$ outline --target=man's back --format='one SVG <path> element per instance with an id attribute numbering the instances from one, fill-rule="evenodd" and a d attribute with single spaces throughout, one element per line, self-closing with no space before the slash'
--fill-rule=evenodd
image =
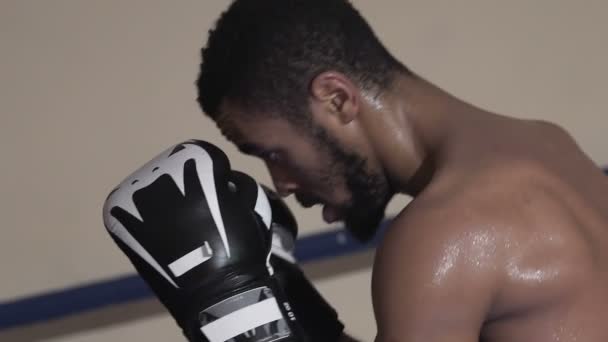
<path id="1" fill-rule="evenodd" d="M 468 281 L 474 294 L 462 293 L 463 297 L 472 296 L 461 309 L 464 317 L 476 309 L 479 323 L 469 322 L 479 333 L 479 339 L 486 341 L 608 341 L 608 325 L 602 324 L 608 313 L 608 226 L 608 179 L 578 149 L 568 136 L 550 125 L 506 121 L 494 126 L 490 121 L 483 129 L 484 139 L 474 135 L 458 143 L 444 169 L 437 174 L 431 184 L 398 218 L 389 236 L 392 241 L 399 241 L 401 236 L 415 236 L 419 241 L 437 239 L 444 242 L 433 245 L 438 251 L 406 256 L 420 259 L 435 255 L 436 262 L 410 261 L 407 265 L 424 265 L 414 271 L 400 270 L 404 277 L 416 278 L 419 274 L 447 274 L 442 283 L 435 281 L 420 286 L 444 286 L 448 289 L 435 292 L 437 296 L 445 296 L 446 310 L 458 309 L 449 307 L 450 297 L 459 295 L 450 291 L 450 282 L 463 284 Z M 378 264 L 380 271 L 388 265 L 397 273 L 400 263 L 396 261 L 400 254 L 383 251 L 381 246 Z M 441 319 L 438 324 L 468 324 Z M 375 280 L 375 288 L 382 289 L 381 280 Z M 381 301 L 383 295 L 377 290 L 374 296 Z M 466 290 L 455 285 L 452 290 Z M 441 300 L 436 311 L 441 312 Z"/>
<path id="2" fill-rule="evenodd" d="M 485 324 L 482 337 L 490 341 L 608 341 L 608 327 L 603 323 L 608 315 L 608 204 L 608 181 L 596 166 L 586 162 L 584 157 L 570 139 L 551 128 L 542 128 L 531 132 L 531 138 L 521 137 L 533 147 L 533 140 L 550 147 L 530 148 L 530 154 L 538 153 L 539 164 L 531 166 L 532 173 L 524 170 L 520 184 L 517 179 L 517 170 L 513 171 L 512 179 L 495 186 L 504 189 L 511 189 L 509 195 L 499 201 L 513 224 L 513 244 L 506 248 L 505 282 L 497 301 L 497 309 Z"/>

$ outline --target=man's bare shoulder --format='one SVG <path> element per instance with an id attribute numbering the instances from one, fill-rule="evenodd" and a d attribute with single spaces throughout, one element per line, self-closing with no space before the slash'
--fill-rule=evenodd
<path id="1" fill-rule="evenodd" d="M 492 226 L 476 220 L 474 216 L 442 201 L 428 202 L 415 200 L 392 222 L 376 252 L 372 284 L 374 303 L 380 333 L 387 338 L 391 336 L 402 336 L 412 331 L 420 332 L 419 338 L 441 339 L 443 335 L 452 336 L 474 337 L 490 309 L 501 282 L 496 266 L 502 256 L 497 251 L 498 231 Z M 440 329 L 445 324 L 445 330 Z"/>
<path id="2" fill-rule="evenodd" d="M 437 194 L 423 195 L 416 199 L 394 219 L 377 251 L 373 280 L 375 298 L 382 307 L 383 293 L 399 293 L 400 288 L 390 289 L 395 283 L 399 283 L 403 292 L 408 291 L 405 297 L 426 294 L 424 303 L 418 303 L 424 307 L 435 298 L 441 299 L 436 307 L 446 307 L 471 304 L 484 319 L 490 319 L 511 312 L 519 312 L 558 301 L 569 292 L 574 279 L 580 279 L 580 273 L 586 263 L 584 246 L 579 235 L 558 221 L 559 214 L 547 208 L 543 195 L 530 188 L 518 187 L 516 182 L 521 182 L 522 177 L 507 176 L 496 186 L 491 183 L 483 184 L 483 177 L 476 178 L 477 183 L 442 189 Z"/>
<path id="3" fill-rule="evenodd" d="M 466 268 L 470 272 L 490 275 L 502 256 L 498 252 L 504 232 L 499 229 L 500 223 L 487 218 L 487 214 L 479 215 L 478 210 L 485 210 L 481 208 L 472 208 L 461 203 L 452 203 L 447 199 L 426 199 L 415 200 L 391 222 L 377 252 L 377 266 L 382 266 L 383 261 L 387 263 L 389 267 L 398 267 L 392 260 L 405 260 L 406 265 L 413 268 L 417 274 L 432 274 L 432 282 L 436 284 L 444 284 L 443 278 L 452 274 L 457 275 Z"/>

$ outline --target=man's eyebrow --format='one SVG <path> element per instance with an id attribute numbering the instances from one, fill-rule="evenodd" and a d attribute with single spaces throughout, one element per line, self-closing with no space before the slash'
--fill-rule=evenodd
<path id="1" fill-rule="evenodd" d="M 241 143 L 243 144 L 238 144 L 237 147 L 239 151 L 245 154 L 257 155 L 261 155 L 265 150 L 265 149 L 255 144 L 251 143 Z"/>

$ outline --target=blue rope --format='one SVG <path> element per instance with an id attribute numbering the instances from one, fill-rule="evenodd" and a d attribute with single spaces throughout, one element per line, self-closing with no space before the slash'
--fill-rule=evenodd
<path id="1" fill-rule="evenodd" d="M 149 298 L 154 295 L 145 282 L 136 274 L 131 274 L 112 279 L 22 298 L 0 303 L 0 331 L 30 324 L 52 320 L 88 311 L 100 309 L 104 307 Z M 295 256 L 303 264 L 358 252 L 375 247 L 381 233 L 370 243 L 362 244 L 358 242 L 347 232 L 342 229 L 302 237 L 297 241 Z M 382 232 L 387 225 L 388 220 L 381 225 Z"/>

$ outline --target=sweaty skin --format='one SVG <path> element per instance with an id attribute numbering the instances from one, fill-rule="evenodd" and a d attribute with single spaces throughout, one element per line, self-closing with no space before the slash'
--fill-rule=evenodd
<path id="1" fill-rule="evenodd" d="M 485 133 L 493 135 L 491 139 L 470 135 L 452 142 L 454 149 L 434 180 L 396 219 L 378 250 L 373 279 L 373 294 L 380 334 L 377 341 L 416 341 L 421 337 L 428 341 L 482 341 L 608 341 L 608 329 L 603 322 L 608 312 L 608 201 L 608 183 L 597 167 L 583 156 L 568 136 L 557 128 L 538 123 L 506 122 L 493 118 L 483 125 Z"/>
<path id="2" fill-rule="evenodd" d="M 404 211 L 398 215 L 378 250 L 373 275 L 373 299 L 379 330 L 377 341 L 536 341 L 584 341 L 593 342 L 608 341 L 608 326 L 604 324 L 608 311 L 608 179 L 582 151 L 568 134 L 557 126 L 543 122 L 519 120 L 468 108 L 448 130 L 458 133 L 444 135 L 438 146 L 432 178 Z"/>
<path id="3" fill-rule="evenodd" d="M 336 75 L 328 75 L 322 89 L 336 89 L 352 110 L 340 120 L 318 118 L 326 98 L 313 92 L 311 103 L 313 116 L 346 145 L 357 146 L 387 178 L 395 191 L 411 195 L 414 199 L 393 221 L 376 252 L 372 284 L 374 311 L 378 327 L 377 342 L 443 341 L 542 342 L 571 341 L 608 342 L 608 216 L 608 179 L 563 129 L 551 123 L 519 119 L 488 112 L 461 101 L 423 80 L 403 77 L 381 98 L 372 99 Z M 298 133 L 298 129 L 278 119 L 236 120 L 242 115 L 236 107 L 225 104 L 224 109 L 233 119 L 224 118 L 218 124 L 226 136 L 240 146 L 250 144 L 286 150 L 304 165 L 312 165 L 315 151 Z M 281 164 L 265 158 L 278 191 L 284 195 L 314 188 Z M 337 203 L 348 195 L 337 186 L 333 193 L 326 189 L 326 203 Z"/>

